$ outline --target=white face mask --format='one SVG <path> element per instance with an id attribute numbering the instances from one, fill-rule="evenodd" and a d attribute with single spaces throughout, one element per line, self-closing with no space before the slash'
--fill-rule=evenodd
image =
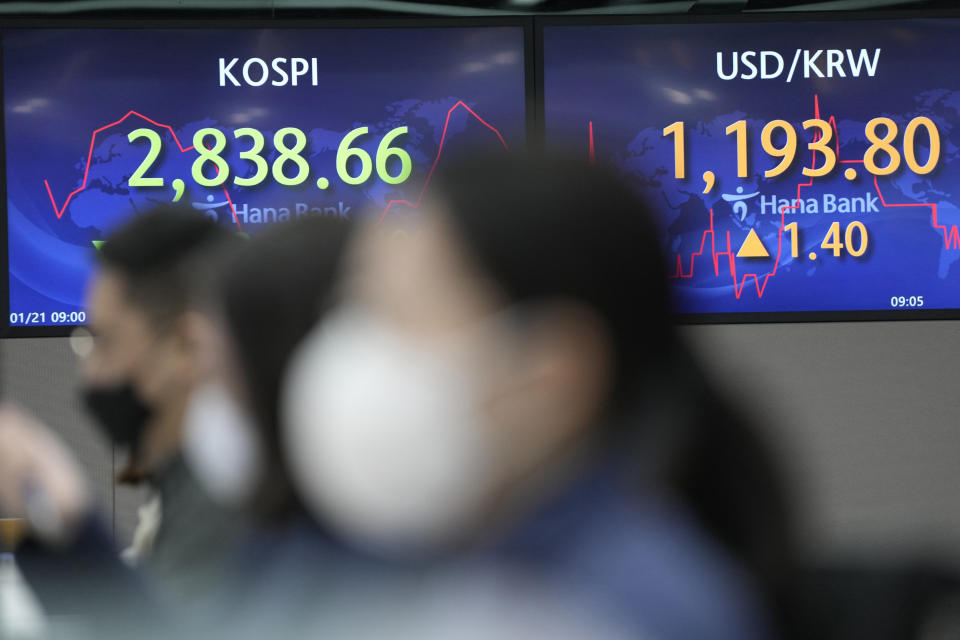
<path id="1" fill-rule="evenodd" d="M 362 312 L 339 309 L 304 341 L 290 366 L 284 398 L 284 445 L 294 481 L 313 514 L 354 544 L 381 553 L 425 553 L 452 542 L 472 525 L 485 506 L 497 475 L 491 453 L 491 431 L 478 412 L 473 387 L 465 374 L 430 349 Z"/>
<path id="2" fill-rule="evenodd" d="M 215 501 L 225 506 L 238 507 L 249 497 L 261 479 L 263 471 L 263 455 L 256 426 L 250 414 L 237 404 L 222 384 L 207 382 L 194 391 L 189 401 L 185 417 L 184 432 L 184 455 L 188 465 L 201 485 Z"/>

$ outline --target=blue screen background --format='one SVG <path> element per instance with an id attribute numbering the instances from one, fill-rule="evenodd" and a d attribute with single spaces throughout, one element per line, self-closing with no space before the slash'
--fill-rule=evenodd
<path id="1" fill-rule="evenodd" d="M 248 213 L 241 230 L 252 235 L 268 223 L 254 221 L 254 208 L 317 208 L 336 215 L 380 217 L 391 199 L 416 201 L 438 153 L 442 133 L 447 133 L 440 162 L 462 148 L 502 147 L 497 131 L 510 148 L 524 147 L 527 130 L 522 27 L 464 28 L 260 30 L 6 30 L 3 35 L 10 315 L 44 312 L 49 326 L 52 312 L 81 311 L 94 257 L 93 241 L 101 239 L 130 216 L 173 198 L 172 179 L 183 178 L 187 189 L 182 199 L 229 225 L 236 224 L 223 187 L 202 188 L 189 177 L 196 151 L 180 152 L 175 141 L 188 148 L 197 129 L 213 126 L 227 133 L 228 145 L 224 157 L 237 175 L 253 174 L 252 164 L 237 157 L 251 142 L 233 143 L 232 129 L 250 126 L 263 132 L 267 140 L 264 155 L 271 165 L 277 154 L 272 147 L 273 131 L 291 125 L 308 133 L 305 156 L 312 170 L 305 183 L 295 187 L 280 186 L 271 178 L 252 188 L 226 184 L 233 206 Z M 404 184 L 391 186 L 374 177 L 362 186 L 340 183 L 335 170 L 336 150 L 345 133 L 359 126 L 369 126 L 370 134 L 357 143 L 374 157 L 382 135 L 400 125 L 410 130 L 394 144 L 410 152 L 414 173 Z M 309 74 L 296 86 L 218 86 L 220 57 L 241 59 L 232 69 L 237 77 L 246 58 L 318 58 L 318 86 L 311 86 Z M 129 143 L 126 134 L 144 126 L 160 132 L 164 149 L 148 175 L 165 178 L 163 188 L 130 188 L 126 182 L 147 155 L 147 142 Z M 82 186 L 93 131 L 122 119 L 96 134 L 86 185 L 63 207 L 69 194 Z M 415 216 L 412 206 L 391 206 L 389 216 Z M 319 176 L 328 177 L 332 186 L 321 191 L 316 184 Z M 153 125 L 131 110 L 171 129 Z"/>
<path id="2" fill-rule="evenodd" d="M 923 297 L 923 309 L 960 309 L 960 242 L 950 239 L 960 221 L 960 162 L 960 75 L 955 70 L 960 53 L 959 20 L 933 20 L 545 27 L 543 76 L 547 143 L 588 154 L 588 126 L 593 123 L 596 160 L 611 163 L 630 178 L 659 218 L 678 311 L 692 314 L 888 310 L 894 296 Z M 904 126 L 914 117 L 925 116 L 937 123 L 942 143 L 941 164 L 924 177 L 910 172 L 903 162 L 897 173 L 873 181 L 860 164 L 839 164 L 837 170 L 800 190 L 801 199 L 816 198 L 820 213 L 774 213 L 762 207 L 760 198 L 795 199 L 798 185 L 809 181 L 800 171 L 812 161 L 805 144 L 813 139 L 799 124 L 815 115 L 815 100 L 822 119 L 835 118 L 841 159 L 862 159 L 867 146 L 864 125 L 873 117 L 888 116 L 901 127 L 894 146 L 902 150 Z M 716 52 L 724 52 L 728 73 L 732 51 L 780 51 L 788 69 L 796 49 L 866 49 L 871 53 L 879 47 L 881 52 L 875 77 L 786 78 L 787 68 L 777 80 L 720 80 L 716 67 Z M 759 139 L 763 124 L 775 119 L 787 120 L 798 130 L 799 158 L 784 175 L 766 180 L 762 173 L 777 163 L 762 152 Z M 855 220 L 862 221 L 869 234 L 868 250 L 862 257 L 836 256 L 820 247 L 832 222 L 839 221 L 842 229 Z M 663 137 L 663 128 L 680 119 L 687 124 L 687 178 L 681 182 L 674 178 L 673 139 Z M 726 125 L 746 118 L 750 134 L 749 178 L 737 178 L 734 137 L 725 134 Z M 732 258 L 727 253 L 727 232 L 734 255 L 750 230 L 755 229 L 771 258 Z M 824 198 L 860 197 L 878 210 L 859 213 L 823 213 Z M 789 235 L 779 229 L 796 221 L 800 231 L 799 258 L 791 257 Z M 717 177 L 717 185 L 705 196 L 701 174 L 710 169 Z M 917 159 L 923 163 L 929 154 L 925 136 L 918 136 Z M 727 197 L 755 194 L 736 212 Z M 855 167 L 860 174 L 852 182 L 842 175 L 845 167 Z M 932 204 L 936 206 L 940 228 L 934 228 Z M 888 202 L 913 206 L 884 207 L 879 194 Z M 711 207 L 714 212 L 713 234 L 708 234 Z"/>

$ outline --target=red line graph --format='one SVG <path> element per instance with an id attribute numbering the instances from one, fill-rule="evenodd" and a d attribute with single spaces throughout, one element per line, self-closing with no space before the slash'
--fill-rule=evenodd
<path id="1" fill-rule="evenodd" d="M 946 225 L 939 224 L 937 205 L 936 203 L 887 203 L 878 185 L 876 176 L 874 176 L 874 185 L 883 207 L 927 207 L 931 209 L 932 215 L 932 226 L 942 232 L 944 236 L 944 247 L 946 250 L 955 249 L 960 249 L 960 232 L 957 225 L 953 225 L 948 229 Z"/>
<path id="2" fill-rule="evenodd" d="M 931 223 L 934 228 L 942 232 L 944 237 L 944 246 L 945 250 L 960 249 L 960 230 L 957 225 L 953 225 L 948 229 L 946 225 L 939 224 L 937 203 L 887 203 L 879 186 L 877 176 L 873 176 L 874 187 L 883 207 L 888 208 L 911 207 L 923 207 L 931 209 Z M 837 124 L 833 115 L 828 120 L 834 131 L 834 140 L 838 161 L 843 164 L 863 164 L 863 159 L 840 160 L 839 137 Z M 819 114 L 819 98 L 815 93 L 815 110 Z"/>
<path id="3" fill-rule="evenodd" d="M 593 121 L 589 121 L 588 133 L 589 141 L 589 160 L 590 164 L 595 164 L 595 145 L 594 136 Z"/>
<path id="4" fill-rule="evenodd" d="M 195 146 L 184 147 L 178 137 L 172 126 L 158 122 L 132 109 L 120 119 L 96 129 L 92 133 L 82 181 L 80 186 L 70 193 L 65 200 L 62 207 L 58 207 L 50 186 L 48 180 L 44 179 L 44 184 L 48 194 L 55 213 L 58 220 L 62 218 L 68 205 L 74 196 L 86 189 L 88 180 L 89 171 L 96 142 L 97 135 L 103 131 L 119 125 L 132 116 L 138 117 L 158 127 L 167 129 L 173 138 L 180 152 L 184 153 L 193 150 Z M 226 186 L 224 186 L 223 190 L 231 209 L 234 221 L 240 229 L 240 224 Z"/>
<path id="5" fill-rule="evenodd" d="M 780 227 L 777 233 L 777 250 L 772 270 L 766 274 L 754 273 L 746 273 L 739 279 L 737 274 L 735 255 L 731 246 L 730 231 L 725 232 L 726 251 L 717 252 L 713 208 L 709 213 L 709 225 L 702 235 L 699 249 L 689 255 L 689 272 L 684 272 L 684 260 L 682 255 L 676 255 L 676 271 L 669 277 L 673 279 L 688 279 L 693 277 L 696 259 L 703 255 L 706 245 L 707 236 L 710 235 L 710 248 L 715 276 L 719 277 L 720 256 L 727 256 L 736 299 L 740 299 L 749 279 L 753 279 L 758 298 L 762 298 L 768 281 L 776 276 L 782 253 L 782 242 L 785 225 L 785 211 L 799 208 L 801 196 L 801 188 L 813 186 L 813 177 L 807 183 L 798 183 L 795 205 L 782 207 L 780 211 Z M 873 176 L 873 184 L 883 207 L 923 207 L 930 208 L 932 213 L 932 226 L 943 232 L 945 249 L 960 249 L 960 232 L 956 224 L 949 228 L 939 223 L 936 203 L 887 203 L 879 186 L 877 176 Z M 840 163 L 863 163 L 863 160 L 840 160 L 839 137 L 835 116 L 829 116 L 828 123 L 833 127 L 837 158 Z M 814 111 L 816 119 L 820 119 L 819 95 L 814 94 Z M 816 151 L 814 151 L 811 167 L 816 167 Z M 814 137 L 814 141 L 821 139 L 818 131 Z M 592 143 L 592 122 L 590 131 Z"/>
<path id="6" fill-rule="evenodd" d="M 383 222 L 393 205 L 403 204 L 417 209 L 421 204 L 425 193 L 430 183 L 443 151 L 451 117 L 456 109 L 462 108 L 467 111 L 470 115 L 495 134 L 504 148 L 510 150 L 500 131 L 484 120 L 472 109 L 462 101 L 458 101 L 448 110 L 442 131 L 437 153 L 423 185 L 415 202 L 401 199 L 390 200 L 386 205 L 377 223 L 378 225 Z"/>

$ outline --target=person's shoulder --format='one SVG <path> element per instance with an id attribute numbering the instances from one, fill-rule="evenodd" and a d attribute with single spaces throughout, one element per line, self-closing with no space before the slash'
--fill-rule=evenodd
<path id="1" fill-rule="evenodd" d="M 587 582 L 603 598 L 640 626 L 655 632 L 657 637 L 748 640 L 768 637 L 766 618 L 759 595 L 751 581 L 718 544 L 708 537 L 682 507 L 663 497 L 646 495 L 608 501 L 578 524 L 566 552 L 564 564 L 573 579 Z"/>

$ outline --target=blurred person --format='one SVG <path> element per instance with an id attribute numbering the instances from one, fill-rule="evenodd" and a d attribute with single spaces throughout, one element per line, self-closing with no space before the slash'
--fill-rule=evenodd
<path id="1" fill-rule="evenodd" d="M 134 564 L 146 562 L 154 579 L 167 583 L 173 596 L 188 602 L 208 587 L 217 570 L 216 556 L 227 546 L 237 522 L 203 495 L 182 461 L 183 424 L 188 403 L 199 378 L 200 337 L 196 336 L 200 298 L 210 295 L 216 263 L 240 244 L 235 232 L 194 211 L 176 206 L 163 206 L 134 218 L 112 234 L 98 249 L 98 268 L 90 284 L 87 309 L 93 348 L 82 362 L 81 374 L 85 404 L 113 443 L 127 449 L 128 461 L 117 478 L 120 483 L 145 484 L 151 489 L 153 498 L 140 511 L 141 525 L 124 557 Z"/>
<path id="2" fill-rule="evenodd" d="M 372 225 L 356 234 L 342 279 L 339 303 L 301 346 L 290 368 L 285 394 L 285 451 L 296 487 L 316 518 L 339 539 L 367 556 L 412 567 L 479 566 L 478 576 L 499 569 L 596 606 L 639 636 L 666 639 L 761 639 L 777 635 L 777 599 L 792 566 L 789 515 L 778 476 L 762 443 L 713 390 L 679 339 L 671 313 L 664 260 L 652 216 L 623 182 L 607 172 L 565 158 L 513 155 L 481 158 L 460 163 L 435 179 L 417 231 L 409 233 Z"/>
<path id="3" fill-rule="evenodd" d="M 185 460 L 205 491 L 223 507 L 243 514 L 250 524 L 220 586 L 208 634 L 229 637 L 294 634 L 296 616 L 322 607 L 324 589 L 337 582 L 335 565 L 339 554 L 321 528 L 311 521 L 289 479 L 280 444 L 280 390 L 290 355 L 322 318 L 354 225 L 347 219 L 319 215 L 279 224 L 254 237 L 246 246 L 219 266 L 214 294 L 203 308 L 207 321 L 199 360 L 201 379 L 187 406 L 184 437 Z"/>
<path id="4" fill-rule="evenodd" d="M 90 348 L 81 365 L 82 390 L 89 411 L 113 443 L 127 450 L 128 461 L 117 481 L 146 484 L 154 496 L 142 512 L 134 547 L 124 558 L 146 567 L 148 578 L 133 574 L 118 563 L 112 537 L 97 516 L 79 466 L 52 434 L 25 413 L 8 408 L 2 418 L 5 450 L 0 459 L 0 500 L 25 512 L 37 535 L 19 554 L 26 578 L 36 587 L 44 605 L 56 613 L 89 614 L 101 621 L 120 603 L 132 622 L 142 614 L 160 616 L 160 603 L 186 608 L 201 601 L 216 581 L 238 527 L 237 519 L 206 496 L 183 464 L 181 452 L 184 416 L 199 373 L 196 298 L 210 286 L 213 265 L 240 244 L 235 233 L 194 211 L 173 206 L 162 206 L 137 216 L 116 231 L 100 246 L 88 296 Z M 44 550 L 40 542 L 54 545 L 53 551 Z"/>
<path id="5" fill-rule="evenodd" d="M 169 629 L 156 593 L 120 559 L 112 538 L 102 521 L 95 514 L 87 482 L 73 455 L 54 433 L 24 410 L 6 403 L 0 410 L 0 480 L 0 507 L 23 518 L 25 526 L 13 548 L 12 561 L 6 568 L 8 580 L 12 565 L 21 568 L 26 581 L 20 584 L 34 606 L 40 627 L 39 637 L 75 637 L 122 638 L 132 629 L 147 626 L 144 637 L 159 637 L 158 630 Z"/>
<path id="6" fill-rule="evenodd" d="M 320 320 L 334 284 L 353 225 L 345 218 L 320 216 L 282 223 L 254 237 L 245 248 L 224 261 L 217 270 L 215 293 L 203 306 L 207 324 L 199 341 L 199 382 L 186 408 L 185 447 L 187 463 L 210 495 L 227 508 L 244 509 L 261 524 L 281 524 L 303 517 L 305 513 L 291 485 L 280 452 L 279 427 L 279 399 L 283 376 L 290 356 L 298 344 Z"/>
<path id="7" fill-rule="evenodd" d="M 505 596 L 503 576 L 444 575 L 423 584 L 419 570 L 404 563 L 388 563 L 345 546 L 328 534 L 325 521 L 312 522 L 290 478 L 281 448 L 281 388 L 291 356 L 314 327 L 324 321 L 354 226 L 344 218 L 316 217 L 277 226 L 253 238 L 247 247 L 222 265 L 217 293 L 206 313 L 211 320 L 211 338 L 202 341 L 209 349 L 203 360 L 205 376 L 188 408 L 185 435 L 186 460 L 203 484 L 222 504 L 245 508 L 255 524 L 236 559 L 234 574 L 222 585 L 221 613 L 212 617 L 206 636 L 238 638 L 297 637 L 307 632 L 334 637 L 368 638 L 493 637 L 530 638 L 530 630 L 551 631 L 551 638 L 611 637 L 598 632 L 606 626 L 582 617 L 578 607 L 560 606 L 552 594 L 533 594 L 518 586 Z"/>

